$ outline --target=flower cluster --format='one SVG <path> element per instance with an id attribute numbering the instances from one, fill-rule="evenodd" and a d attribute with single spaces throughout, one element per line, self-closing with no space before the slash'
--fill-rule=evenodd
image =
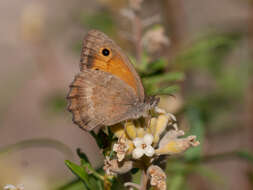
<path id="1" fill-rule="evenodd" d="M 159 189 L 166 189 L 166 176 L 162 169 L 159 166 L 153 165 L 154 161 L 158 159 L 162 155 L 173 155 L 181 153 L 188 149 L 190 147 L 199 145 L 199 141 L 196 141 L 196 136 L 182 137 L 185 133 L 181 130 L 178 130 L 176 119 L 174 115 L 167 113 L 163 110 L 156 108 L 156 112 L 154 116 L 149 120 L 145 122 L 140 120 L 134 121 L 129 121 L 124 124 L 119 124 L 111 128 L 112 132 L 118 139 L 113 146 L 113 150 L 116 154 L 116 158 L 112 159 L 106 158 L 104 169 L 108 175 L 113 175 L 125 173 L 129 171 L 134 167 L 141 168 L 140 163 L 143 162 L 147 166 L 146 170 L 150 180 L 150 185 L 156 187 Z"/>
<path id="2" fill-rule="evenodd" d="M 161 155 L 170 155 L 184 152 L 187 149 L 192 146 L 196 146 L 200 143 L 197 141 L 195 136 L 191 136 L 184 138 L 178 138 L 184 135 L 184 133 L 182 130 L 178 130 L 176 122 L 176 118 L 171 114 L 160 111 L 157 117 L 152 117 L 147 126 L 143 126 L 139 123 L 135 123 L 131 121 L 125 123 L 124 126 L 118 125 L 111 128 L 116 137 L 118 137 L 118 142 L 114 144 L 113 149 L 117 154 L 117 158 L 120 163 L 124 159 L 126 155 L 130 155 L 134 159 L 139 159 L 144 156 L 152 158 Z M 172 127 L 169 131 L 168 128 L 171 126 Z"/>

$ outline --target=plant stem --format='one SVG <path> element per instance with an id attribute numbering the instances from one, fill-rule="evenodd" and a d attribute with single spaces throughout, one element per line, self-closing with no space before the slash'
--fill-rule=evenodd
<path id="1" fill-rule="evenodd" d="M 146 190 L 147 188 L 148 177 L 145 169 L 142 170 L 141 183 L 140 190 Z"/>

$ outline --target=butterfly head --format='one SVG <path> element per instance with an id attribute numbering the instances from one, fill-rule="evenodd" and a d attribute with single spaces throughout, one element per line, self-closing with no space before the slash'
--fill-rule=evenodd
<path id="1" fill-rule="evenodd" d="M 155 108 L 158 104 L 160 100 L 160 98 L 155 96 L 148 96 L 150 97 L 146 97 L 145 100 L 145 104 L 147 108 L 145 109 L 149 110 Z"/>

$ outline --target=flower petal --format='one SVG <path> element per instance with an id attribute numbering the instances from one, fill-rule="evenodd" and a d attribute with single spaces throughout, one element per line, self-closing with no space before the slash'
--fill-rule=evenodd
<path id="1" fill-rule="evenodd" d="M 113 146 L 113 151 L 115 151 L 116 152 L 119 146 L 116 142 Z"/>
<path id="2" fill-rule="evenodd" d="M 144 142 L 143 143 L 143 138 L 140 138 L 138 137 L 134 139 L 133 142 L 136 148 L 137 147 L 141 147 L 141 146 Z"/>
<path id="3" fill-rule="evenodd" d="M 136 128 L 133 122 L 126 122 L 125 125 L 125 131 L 128 136 L 132 139 L 136 138 L 137 133 Z"/>
<path id="4" fill-rule="evenodd" d="M 179 138 L 177 137 L 180 137 L 184 135 L 184 131 L 180 130 L 171 130 L 167 132 L 161 139 L 159 143 L 159 147 L 161 147 L 165 145 L 170 141 L 177 139 Z"/>
<path id="5" fill-rule="evenodd" d="M 144 149 L 140 148 L 136 148 L 135 150 L 134 148 L 132 155 L 134 159 L 138 159 L 142 157 L 143 156 L 145 152 Z"/>
<path id="6" fill-rule="evenodd" d="M 118 161 L 120 162 L 124 159 L 125 155 L 128 151 L 129 146 L 128 145 L 128 140 L 125 138 L 119 138 L 117 144 L 116 142 L 113 146 L 113 152 L 114 150 L 117 154 Z"/>
<path id="7" fill-rule="evenodd" d="M 150 133 L 153 135 L 155 135 L 156 130 L 156 126 L 157 118 L 153 117 L 152 119 L 151 117 L 149 128 L 148 128 Z"/>
<path id="8" fill-rule="evenodd" d="M 110 127 L 110 128 L 113 134 L 118 138 L 122 137 L 126 137 L 126 132 L 125 134 L 124 126 L 122 124 L 118 124 L 116 125 Z"/>
<path id="9" fill-rule="evenodd" d="M 166 154 L 171 155 L 181 153 L 187 150 L 188 148 L 198 146 L 200 144 L 199 141 L 196 140 L 196 136 L 190 136 L 183 138 L 178 138 L 180 139 L 175 138 L 170 140 L 169 139 L 165 145 L 165 143 L 159 144 L 159 148 L 157 149 L 156 150 L 156 154 L 159 155 L 164 155 Z"/>
<path id="10" fill-rule="evenodd" d="M 146 145 L 151 145 L 153 141 L 154 137 L 150 134 L 149 133 L 145 134 L 145 136 L 143 138 L 143 140 Z"/>
<path id="11" fill-rule="evenodd" d="M 133 141 L 128 141 L 127 143 L 128 149 L 127 154 L 131 154 L 132 152 L 135 148 L 134 143 L 133 145 Z"/>
<path id="12" fill-rule="evenodd" d="M 125 157 L 125 153 L 117 153 L 117 157 L 119 162 L 121 162 Z"/>
<path id="13" fill-rule="evenodd" d="M 160 136 L 165 130 L 167 126 L 169 120 L 169 116 L 166 114 L 161 114 L 163 115 L 159 115 L 157 119 L 156 126 L 156 130 L 154 138 L 154 143 L 158 143 Z"/>
<path id="14" fill-rule="evenodd" d="M 152 146 L 148 146 L 143 150 L 145 151 L 145 155 L 149 157 L 152 157 L 154 155 L 155 151 L 153 147 Z"/>
<path id="15" fill-rule="evenodd" d="M 137 130 L 137 136 L 143 138 L 144 134 L 145 136 L 145 132 L 144 128 L 140 127 L 138 127 Z"/>

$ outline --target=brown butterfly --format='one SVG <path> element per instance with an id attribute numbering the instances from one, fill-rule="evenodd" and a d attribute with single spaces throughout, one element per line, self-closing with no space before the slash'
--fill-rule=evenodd
<path id="1" fill-rule="evenodd" d="M 127 57 L 123 52 L 110 38 L 100 31 L 90 30 L 83 40 L 83 46 L 81 55 L 80 68 L 81 72 L 77 75 L 71 84 L 69 93 L 67 97 L 69 104 L 68 109 L 73 115 L 73 122 L 83 129 L 89 131 L 97 127 L 106 126 L 110 126 L 129 119 L 136 119 L 142 117 L 146 117 L 150 109 L 154 108 L 159 103 L 159 98 L 154 97 L 145 97 L 144 89 L 139 76 Z"/>

